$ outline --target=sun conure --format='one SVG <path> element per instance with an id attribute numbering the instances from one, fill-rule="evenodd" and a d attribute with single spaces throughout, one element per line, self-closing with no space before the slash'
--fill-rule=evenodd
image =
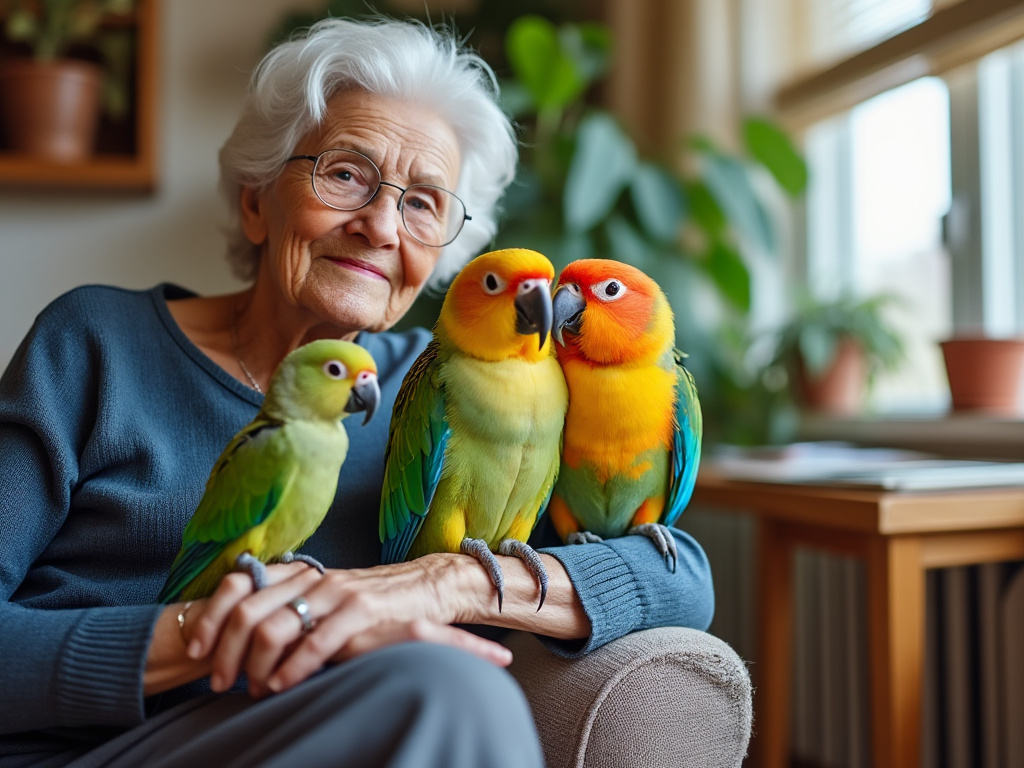
<path id="1" fill-rule="evenodd" d="M 158 601 L 192 600 L 212 594 L 223 576 L 233 570 L 248 570 L 257 589 L 265 586 L 264 563 L 300 559 L 323 570 L 314 559 L 292 553 L 319 527 L 335 497 L 340 470 L 350 445 L 342 421 L 348 413 L 366 411 L 366 424 L 380 400 L 376 364 L 366 349 L 347 341 L 323 339 L 298 347 L 283 360 L 271 379 L 263 405 L 253 421 L 236 434 L 215 463 L 198 506 L 185 529 L 182 542 Z"/>
<path id="2" fill-rule="evenodd" d="M 447 293 L 430 343 L 407 375 L 396 399 L 389 438 L 379 520 L 383 563 L 393 563 L 435 552 L 461 552 L 479 558 L 496 586 L 499 610 L 503 599 L 503 574 L 492 552 L 520 557 L 539 581 L 541 607 L 546 594 L 547 575 L 539 556 L 526 543 L 544 508 L 557 475 L 567 397 L 566 386 L 549 340 L 552 318 L 550 287 L 555 273 L 547 257 L 530 250 L 510 249 L 480 255 L 459 272 Z"/>
<path id="3" fill-rule="evenodd" d="M 678 557 L 673 536 L 668 530 L 686 506 L 692 493 L 701 452 L 702 416 L 692 375 L 682 366 L 682 353 L 674 349 L 674 319 L 665 294 L 651 278 L 632 266 L 611 260 L 591 259 L 572 262 L 561 272 L 553 301 L 557 357 L 565 375 L 570 397 L 560 473 L 548 510 L 556 530 L 566 543 L 579 543 L 634 533 L 649 536 L 674 571 Z"/>

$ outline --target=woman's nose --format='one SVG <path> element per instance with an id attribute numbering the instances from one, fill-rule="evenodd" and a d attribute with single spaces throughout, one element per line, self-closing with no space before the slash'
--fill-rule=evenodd
<path id="1" fill-rule="evenodd" d="M 401 213 L 398 207 L 398 193 L 393 192 L 382 186 L 375 197 L 365 206 L 353 212 L 353 217 L 345 227 L 347 232 L 361 234 L 368 240 L 370 245 L 376 248 L 397 247 L 401 230 L 403 226 Z"/>

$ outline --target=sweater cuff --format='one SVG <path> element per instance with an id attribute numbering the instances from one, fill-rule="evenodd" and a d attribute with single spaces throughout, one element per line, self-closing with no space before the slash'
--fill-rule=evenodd
<path id="1" fill-rule="evenodd" d="M 66 639 L 57 680 L 57 699 L 60 710 L 60 722 L 65 725 L 86 725 L 99 723 L 121 726 L 131 726 L 142 722 L 145 717 L 143 702 L 143 676 L 148 649 L 156 622 L 163 608 L 157 604 L 88 610 Z"/>
<path id="2" fill-rule="evenodd" d="M 618 551 L 605 543 L 594 543 L 549 548 L 538 550 L 557 558 L 566 569 L 591 624 L 591 636 L 583 640 L 562 640 L 544 636 L 538 636 L 542 643 L 559 656 L 572 658 L 581 656 L 646 624 L 648 604 L 641 587 L 642 582 Z"/>

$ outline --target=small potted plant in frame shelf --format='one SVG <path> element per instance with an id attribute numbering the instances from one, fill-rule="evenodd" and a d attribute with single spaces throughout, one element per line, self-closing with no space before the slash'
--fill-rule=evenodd
<path id="1" fill-rule="evenodd" d="M 85 161 L 93 152 L 102 107 L 115 116 L 126 109 L 127 67 L 130 60 L 131 37 L 122 26 L 108 24 L 110 19 L 128 14 L 133 10 L 136 0 L 0 0 L 0 19 L 4 40 L 4 54 L 0 62 L 0 114 L 3 118 L 7 146 L 15 152 L 55 162 L 70 163 Z"/>
<path id="2" fill-rule="evenodd" d="M 801 409 L 841 416 L 856 415 L 860 410 L 877 373 L 894 370 L 906 358 L 902 339 L 884 316 L 884 308 L 896 300 L 888 294 L 861 299 L 844 297 L 831 301 L 804 300 L 795 314 L 779 331 L 772 365 L 784 367 L 795 399 Z"/>

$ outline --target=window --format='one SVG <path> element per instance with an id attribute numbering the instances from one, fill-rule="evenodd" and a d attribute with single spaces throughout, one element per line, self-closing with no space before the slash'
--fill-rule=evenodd
<path id="1" fill-rule="evenodd" d="M 848 292 L 858 295 L 889 293 L 899 297 L 901 304 L 893 309 L 890 318 L 907 339 L 909 363 L 898 373 L 884 376 L 876 383 L 872 403 L 877 411 L 932 412 L 944 409 L 948 398 L 944 370 L 937 342 L 951 332 L 950 264 L 942 242 L 942 220 L 950 205 L 949 95 L 944 82 L 937 78 L 923 78 L 864 102 L 847 113 L 815 125 L 806 134 L 806 150 L 812 173 L 808 199 L 807 281 L 813 293 L 824 298 Z"/>

